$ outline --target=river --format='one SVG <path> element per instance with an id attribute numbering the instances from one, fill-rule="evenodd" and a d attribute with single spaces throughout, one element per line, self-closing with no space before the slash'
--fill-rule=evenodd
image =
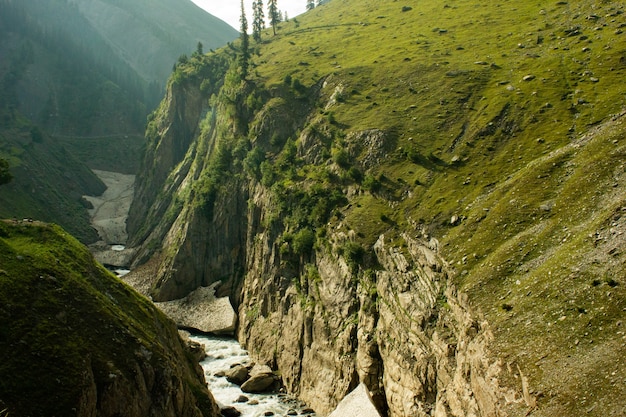
<path id="1" fill-rule="evenodd" d="M 247 352 L 239 344 L 236 340 L 232 339 L 193 335 L 191 339 L 204 345 L 207 356 L 201 363 L 210 390 L 221 407 L 234 407 L 240 412 L 242 417 L 279 416 L 289 416 L 304 415 L 315 416 L 312 410 L 308 409 L 299 401 L 284 394 L 255 394 L 243 393 L 238 386 L 227 381 L 225 377 L 214 376 L 218 373 L 226 371 L 234 364 L 247 364 L 251 362 Z M 237 402 L 243 396 L 248 399 L 244 402 Z"/>

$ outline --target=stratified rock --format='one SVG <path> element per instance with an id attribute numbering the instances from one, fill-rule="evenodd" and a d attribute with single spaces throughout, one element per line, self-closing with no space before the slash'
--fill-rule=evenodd
<path id="1" fill-rule="evenodd" d="M 337 407 L 328 417 L 380 417 L 380 415 L 373 403 L 372 398 L 366 386 L 362 383 L 361 383 L 339 403 Z"/>
<path id="2" fill-rule="evenodd" d="M 207 333 L 233 335 L 236 326 L 237 316 L 227 297 L 219 298 L 215 298 L 215 288 L 217 284 L 207 287 L 201 287 L 182 299 L 172 301 L 156 303 L 157 306 L 180 326 L 195 329 Z"/>
<path id="3" fill-rule="evenodd" d="M 249 377 L 248 369 L 242 365 L 236 365 L 231 368 L 225 373 L 226 379 L 230 382 L 239 385 L 243 384 Z"/>

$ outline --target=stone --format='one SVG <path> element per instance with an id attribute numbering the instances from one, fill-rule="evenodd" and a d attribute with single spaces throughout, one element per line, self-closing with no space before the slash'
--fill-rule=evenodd
<path id="1" fill-rule="evenodd" d="M 233 335 L 236 327 L 237 317 L 228 297 L 215 298 L 215 290 L 219 282 L 207 287 L 201 287 L 191 293 L 187 297 L 180 299 L 171 301 L 155 303 L 161 310 L 181 327 L 186 328 L 195 329 L 205 333 L 224 335 Z"/>
<path id="2" fill-rule="evenodd" d="M 228 381 L 237 385 L 241 385 L 249 379 L 249 374 L 248 370 L 245 366 L 241 365 L 235 365 L 228 370 L 225 374 L 226 378 Z"/>
<path id="3" fill-rule="evenodd" d="M 245 403 L 249 401 L 249 398 L 244 395 L 240 395 L 235 401 L 237 403 Z"/>
<path id="4" fill-rule="evenodd" d="M 237 417 L 241 416 L 241 412 L 234 407 L 230 406 L 227 406 L 220 409 L 221 415 L 224 417 Z"/>
<path id="5" fill-rule="evenodd" d="M 381 417 L 380 414 L 374 405 L 369 391 L 365 385 L 361 383 L 338 404 L 336 408 L 328 417 Z"/>
<path id="6" fill-rule="evenodd" d="M 246 393 L 259 393 L 268 392 L 273 386 L 277 379 L 273 373 L 263 373 L 252 376 L 246 381 L 241 385 L 241 390 Z"/>
<path id="7" fill-rule="evenodd" d="M 528 75 L 524 76 L 522 80 L 525 81 L 531 81 L 535 79 L 537 77 L 534 75 Z"/>

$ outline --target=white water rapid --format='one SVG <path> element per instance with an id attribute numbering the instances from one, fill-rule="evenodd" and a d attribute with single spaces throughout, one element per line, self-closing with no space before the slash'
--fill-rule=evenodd
<path id="1" fill-rule="evenodd" d="M 234 364 L 247 364 L 251 362 L 246 350 L 242 348 L 236 340 L 232 339 L 193 335 L 189 338 L 204 345 L 207 356 L 201 363 L 209 389 L 221 407 L 234 407 L 240 412 L 242 417 L 278 416 L 293 416 L 302 415 L 315 416 L 310 409 L 306 409 L 300 402 L 284 394 L 255 394 L 243 393 L 238 386 L 227 381 L 225 377 L 214 376 L 217 372 L 226 371 Z M 248 399 L 244 402 L 236 402 L 244 397 Z"/>

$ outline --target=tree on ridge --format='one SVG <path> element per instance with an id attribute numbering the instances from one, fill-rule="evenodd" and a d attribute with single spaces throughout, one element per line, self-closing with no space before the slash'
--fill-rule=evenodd
<path id="1" fill-rule="evenodd" d="M 307 0 L 306 9 L 307 11 L 315 8 L 315 1 L 313 0 Z"/>
<path id="2" fill-rule="evenodd" d="M 247 19 L 245 13 L 244 2 L 241 0 L 240 34 L 241 44 L 241 48 L 240 65 L 241 75 L 242 79 L 246 79 L 248 74 L 249 60 L 250 59 L 249 44 L 248 26 Z"/>
<path id="3" fill-rule="evenodd" d="M 265 26 L 264 18 L 265 19 L 263 8 L 263 0 L 255 0 L 253 3 L 253 18 L 252 35 L 256 42 L 261 42 L 261 32 Z"/>
<path id="4" fill-rule="evenodd" d="M 277 0 L 268 0 L 268 11 L 270 23 L 272 27 L 273 31 L 273 34 L 276 35 L 276 27 L 278 23 L 279 23 L 281 19 L 279 11 L 277 5 Z"/>

